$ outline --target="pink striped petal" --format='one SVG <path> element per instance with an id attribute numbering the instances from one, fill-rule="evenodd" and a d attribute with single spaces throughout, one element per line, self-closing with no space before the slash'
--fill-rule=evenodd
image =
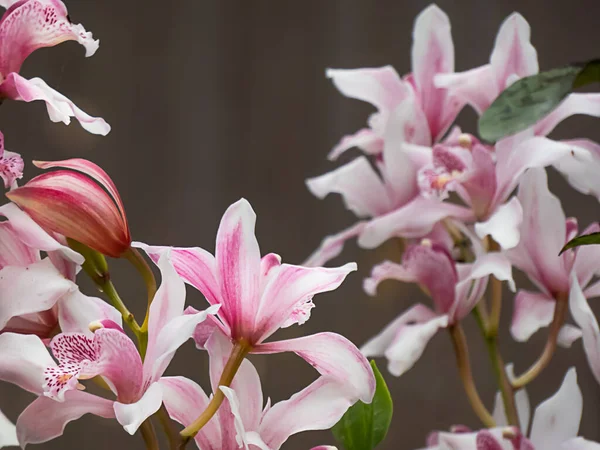
<path id="1" fill-rule="evenodd" d="M 54 122 L 62 122 L 68 125 L 74 116 L 85 130 L 93 134 L 106 135 L 110 132 L 111 127 L 101 118 L 92 117 L 77 107 L 72 101 L 49 86 L 40 78 L 33 78 L 28 80 L 13 72 L 8 74 L 6 78 L 0 86 L 0 96 L 14 100 L 29 102 L 40 100 L 45 102 L 50 120 Z"/>
<path id="2" fill-rule="evenodd" d="M 0 131 L 0 177 L 4 182 L 5 189 L 16 187 L 16 180 L 23 177 L 24 162 L 19 154 L 5 150 L 4 145 L 4 135 Z"/>
<path id="3" fill-rule="evenodd" d="M 8 221 L 0 222 L 0 269 L 9 266 L 15 266 L 24 267 L 30 264 L 34 264 L 40 260 L 40 252 L 28 246 L 19 238 L 19 234 L 14 229 Z"/>
<path id="4" fill-rule="evenodd" d="M 435 86 L 439 88 L 447 89 L 452 96 L 473 107 L 478 114 L 480 114 L 487 109 L 499 92 L 496 85 L 492 66 L 488 64 L 472 69 L 458 73 L 437 74 L 434 78 Z"/>
<path id="5" fill-rule="evenodd" d="M 62 435 L 67 424 L 89 413 L 104 418 L 114 418 L 113 401 L 80 391 L 71 391 L 67 395 L 63 403 L 44 397 L 40 397 L 32 402 L 19 417 L 16 424 L 19 443 L 23 448 L 28 444 L 36 444 L 46 442 Z"/>
<path id="6" fill-rule="evenodd" d="M 0 379 L 17 385 L 22 388 L 28 391 L 39 395 L 43 393 L 44 375 L 45 368 L 55 364 L 44 344 L 37 336 L 16 334 L 12 333 L 4 333 L 0 335 Z"/>
<path id="7" fill-rule="evenodd" d="M 158 382 L 162 387 L 164 404 L 170 417 L 185 426 L 190 425 L 206 408 L 209 402 L 209 399 L 200 386 L 191 380 L 183 377 L 163 377 Z M 200 449 L 216 450 L 221 443 L 221 432 L 219 424 L 216 420 L 211 420 L 202 428 L 195 438 L 196 443 Z"/>
<path id="8" fill-rule="evenodd" d="M 79 290 L 75 290 L 70 293 L 60 298 L 58 302 L 58 320 L 62 331 L 67 333 L 69 332 L 82 333 L 92 337 L 92 332 L 88 329 L 91 322 L 108 320 L 122 326 L 122 316 L 116 309 L 101 299 L 94 297 L 89 297 L 83 294 Z"/>
<path id="9" fill-rule="evenodd" d="M 362 129 L 351 135 L 344 136 L 336 146 L 331 151 L 328 156 L 328 160 L 335 160 L 346 151 L 354 147 L 358 147 L 366 153 L 371 154 L 378 154 L 382 151 L 384 143 L 382 137 L 381 137 L 371 129 Z"/>
<path id="10" fill-rule="evenodd" d="M 366 222 L 361 221 L 348 228 L 338 233 L 327 236 L 323 239 L 318 249 L 315 250 L 302 264 L 303 266 L 314 267 L 324 266 L 328 262 L 341 254 L 345 242 L 360 235 L 366 226 Z"/>
<path id="11" fill-rule="evenodd" d="M 342 384 L 337 380 L 326 377 L 319 377 L 316 381 L 301 391 L 295 394 L 289 399 L 277 403 L 265 414 L 260 427 L 259 433 L 268 448 L 279 449 L 290 436 L 303 431 L 328 429 L 335 425 L 355 400 L 352 393 Z"/>
<path id="12" fill-rule="evenodd" d="M 399 264 L 389 261 L 384 261 L 384 262 L 373 267 L 370 277 L 366 278 L 363 282 L 363 288 L 368 295 L 374 296 L 376 295 L 379 284 L 383 281 L 392 279 L 410 283 L 417 282 L 418 280 L 415 271 L 401 264 Z"/>
<path id="13" fill-rule="evenodd" d="M 114 402 L 114 411 L 117 421 L 124 427 L 125 431 L 132 435 L 136 432 L 142 423 L 159 409 L 162 404 L 163 398 L 162 386 L 158 383 L 153 383 L 146 389 L 141 398 L 132 403 L 126 403 Z"/>
<path id="14" fill-rule="evenodd" d="M 375 379 L 369 363 L 352 342 L 340 335 L 333 333 L 318 333 L 313 335 L 282 341 L 265 343 L 255 346 L 251 353 L 268 354 L 292 351 L 310 363 L 318 371 L 323 375 L 334 378 L 347 385 L 354 395 L 354 400 L 359 399 L 366 403 L 370 403 L 374 394 L 375 386 Z"/>
<path id="15" fill-rule="evenodd" d="M 515 303 L 511 327 L 511 333 L 514 339 L 521 342 L 525 342 L 537 331 L 541 328 L 547 326 L 552 322 L 555 306 L 555 301 L 544 294 L 531 292 L 524 290 L 520 290 L 515 297 Z"/>

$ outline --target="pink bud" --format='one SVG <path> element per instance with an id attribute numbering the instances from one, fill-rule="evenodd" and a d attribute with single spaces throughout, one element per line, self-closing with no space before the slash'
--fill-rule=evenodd
<path id="1" fill-rule="evenodd" d="M 46 173 L 34 178 L 23 186 L 5 194 L 44 228 L 80 242 L 99 252 L 112 257 L 118 257 L 131 246 L 131 237 L 122 202 L 115 185 L 104 170 L 89 161 L 82 159 L 71 159 L 57 162 L 33 162 L 36 166 L 44 169 L 59 167 L 67 169 Z"/>

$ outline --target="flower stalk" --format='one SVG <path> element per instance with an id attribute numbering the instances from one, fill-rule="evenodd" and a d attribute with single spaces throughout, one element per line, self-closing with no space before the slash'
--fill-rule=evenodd
<path id="1" fill-rule="evenodd" d="M 142 436 L 146 446 L 146 450 L 159 450 L 159 446 L 157 438 L 154 427 L 150 419 L 146 419 L 140 426 L 140 432 Z"/>
<path id="2" fill-rule="evenodd" d="M 149 316 L 150 306 L 157 290 L 157 283 L 152 270 L 144 258 L 137 249 L 131 247 L 122 254 L 135 268 L 142 277 L 146 286 L 148 299 L 147 302 L 147 311 L 143 322 L 140 328 L 142 332 L 147 332 Z"/>

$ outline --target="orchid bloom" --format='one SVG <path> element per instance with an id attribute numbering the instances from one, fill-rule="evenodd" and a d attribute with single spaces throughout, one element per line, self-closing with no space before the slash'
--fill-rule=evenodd
<path id="1" fill-rule="evenodd" d="M 575 289 L 574 284 L 584 288 L 586 299 L 600 295 L 600 283 L 590 284 L 594 275 L 598 272 L 597 262 L 600 256 L 600 248 L 593 246 L 583 247 L 565 252 L 558 256 L 566 242 L 577 235 L 577 224 L 574 219 L 566 219 L 560 201 L 548 189 L 546 172 L 542 169 L 531 169 L 522 177 L 517 196 L 523 207 L 524 215 L 520 231 L 521 240 L 518 246 L 506 252 L 512 264 L 524 272 L 540 291 L 537 293 L 520 289 L 516 296 L 511 331 L 514 338 L 519 341 L 525 341 L 540 328 L 549 325 L 554 319 L 557 302 L 561 302 L 561 310 L 565 313 L 569 295 Z M 581 334 L 568 325 L 559 336 L 559 342 L 567 345 Z M 600 231 L 598 224 L 593 224 L 585 232 Z"/>
<path id="2" fill-rule="evenodd" d="M 58 363 L 54 362 L 41 340 L 37 337 L 7 333 L 0 335 L 0 379 L 12 382 L 40 396 L 20 414 L 16 424 L 20 445 L 45 442 L 61 435 L 66 424 L 88 413 L 107 418 L 116 418 L 128 433 L 133 434 L 145 419 L 158 410 L 164 399 L 162 376 L 177 349 L 192 335 L 196 326 L 210 314 L 214 314 L 218 306 L 213 306 L 200 313 L 184 315 L 185 287 L 168 260 L 168 255 L 164 255 L 158 263 L 162 274 L 162 282 L 150 307 L 147 351 L 143 362 L 134 344 L 115 320 L 104 320 L 81 323 L 79 332 L 62 333 L 53 338 L 49 346 Z M 112 400 L 83 392 L 80 381 L 96 377 L 101 376 L 117 398 Z"/>
<path id="3" fill-rule="evenodd" d="M 103 319 L 120 320 L 120 316 L 102 300 L 82 294 L 74 281 L 76 269 L 84 260 L 81 256 L 48 234 L 14 204 L 6 204 L 0 208 L 0 216 L 5 216 L 8 220 L 0 222 L 0 330 L 26 334 L 34 334 L 43 339 L 48 339 L 59 330 L 68 331 L 74 329 L 79 321 Z M 47 252 L 48 256 L 41 259 L 40 251 Z"/>
<path id="4" fill-rule="evenodd" d="M 350 263 L 338 268 L 313 268 L 283 264 L 279 256 L 273 253 L 261 257 L 259 247 L 254 232 L 256 216 L 251 206 L 244 198 L 229 207 L 222 218 L 217 234 L 215 256 L 200 248 L 183 248 L 155 247 L 139 244 L 155 262 L 166 252 L 170 252 L 175 269 L 185 282 L 199 290 L 211 305 L 220 305 L 214 324 L 235 343 L 244 343 L 251 353 L 261 353 L 266 354 L 293 351 L 314 366 L 322 375 L 335 378 L 353 388 L 353 398 L 369 403 L 374 395 L 375 383 L 374 376 L 366 359 L 352 343 L 342 336 L 328 332 L 281 341 L 263 342 L 280 328 L 306 322 L 314 305 L 311 298 L 316 294 L 336 289 L 350 272 L 356 270 L 356 263 Z"/>
<path id="5" fill-rule="evenodd" d="M 114 183 L 105 171 L 95 164 L 84 159 L 75 158 L 56 162 L 33 162 L 38 167 L 43 169 L 58 168 L 62 169 L 39 175 L 22 186 L 7 192 L 7 197 L 28 213 L 36 222 L 46 229 L 75 240 L 101 253 L 114 257 L 119 257 L 130 248 L 131 236 L 123 203 Z"/>
<path id="6" fill-rule="evenodd" d="M 23 174 L 24 164 L 23 160 L 19 154 L 5 150 L 4 143 L 4 135 L 0 131 L 0 177 L 4 181 L 4 185 L 6 189 L 12 188 L 16 187 L 16 180 L 22 178 Z"/>
<path id="7" fill-rule="evenodd" d="M 221 389 L 227 400 L 221 406 L 213 419 L 206 424 L 195 437 L 196 443 L 201 450 L 235 450 L 242 448 L 253 450 L 278 450 L 291 435 L 302 431 L 327 429 L 332 427 L 352 404 L 347 391 L 349 387 L 332 378 L 323 375 L 307 387 L 287 400 L 271 405 L 269 399 L 264 406 L 260 379 L 254 366 L 247 360 L 243 361 L 230 387 L 219 386 L 219 379 L 232 349 L 231 341 L 217 329 L 205 341 L 196 343 L 208 350 L 210 358 L 210 376 L 213 393 Z M 210 400 L 201 387 L 191 380 L 181 377 L 165 377 L 162 382 L 165 395 L 165 406 L 170 416 L 186 427 L 193 422 L 206 408 Z"/>
<path id="8" fill-rule="evenodd" d="M 510 286 L 514 290 L 510 264 L 503 254 L 496 252 L 487 254 L 480 252 L 474 263 L 466 264 L 457 263 L 453 260 L 448 247 L 443 242 L 425 239 L 419 244 L 409 245 L 403 253 L 402 265 L 387 261 L 375 267 L 370 278 L 366 280 L 364 286 L 367 293 L 374 295 L 380 282 L 387 279 L 418 283 L 430 296 L 434 304 L 433 310 L 422 304 L 416 304 L 402 314 L 392 322 L 379 334 L 364 344 L 361 350 L 365 356 L 385 356 L 388 360 L 388 371 L 398 377 L 411 368 L 420 357 L 430 339 L 442 328 L 455 324 L 470 313 L 485 291 L 489 275 L 494 275 L 497 279 L 508 281 Z"/>
<path id="9" fill-rule="evenodd" d="M 17 437 L 16 428 L 14 424 L 0 411 L 0 448 L 15 446 L 18 446 L 19 444 Z"/>
<path id="10" fill-rule="evenodd" d="M 50 119 L 54 122 L 70 123 L 70 118 L 75 117 L 87 131 L 96 134 L 107 135 L 111 127 L 101 118 L 91 117 L 76 106 L 67 98 L 47 85 L 41 78 L 25 79 L 19 73 L 24 60 L 34 51 L 40 48 L 51 47 L 69 40 L 77 41 L 86 48 L 86 57 L 92 56 L 98 48 L 98 40 L 93 40 L 91 32 L 86 32 L 82 25 L 71 23 L 65 5 L 59 0 L 1 0 L 0 5 L 8 8 L 0 20 L 0 33 L 2 37 L 0 45 L 0 99 L 6 98 L 28 102 L 39 100 L 45 101 Z"/>
<path id="11" fill-rule="evenodd" d="M 503 409 L 498 402 L 501 396 L 498 396 L 494 416 L 499 426 L 493 429 L 476 432 L 452 433 L 436 433 L 433 445 L 429 446 L 426 450 L 596 450 L 600 448 L 600 444 L 577 437 L 580 421 L 582 416 L 583 400 L 582 395 L 577 383 L 577 376 L 575 368 L 571 368 L 567 373 L 559 390 L 551 397 L 540 404 L 536 409 L 532 419 L 531 431 L 526 438 L 529 421 L 529 402 L 526 395 L 522 396 L 522 401 L 517 403 L 517 408 L 522 424 L 522 431 L 507 426 L 503 414 Z"/>

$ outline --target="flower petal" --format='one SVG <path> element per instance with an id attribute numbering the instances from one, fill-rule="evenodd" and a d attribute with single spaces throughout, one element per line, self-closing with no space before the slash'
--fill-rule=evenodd
<path id="1" fill-rule="evenodd" d="M 561 450 L 600 450 L 600 444 L 595 442 L 590 441 L 580 437 L 570 439 L 564 442 L 561 447 Z"/>
<path id="2" fill-rule="evenodd" d="M 544 294 L 531 292 L 524 290 L 520 290 L 515 297 L 515 303 L 511 327 L 511 333 L 514 339 L 520 342 L 525 342 L 537 331 L 541 328 L 547 326 L 552 322 L 555 306 L 555 301 Z"/>
<path id="3" fill-rule="evenodd" d="M 283 264 L 277 268 L 263 292 L 257 313 L 254 334 L 255 342 L 261 342 L 283 326 L 288 326 L 294 323 L 303 324 L 307 319 L 303 314 L 308 314 L 303 309 L 307 303 L 311 303 L 312 297 L 319 293 L 335 290 L 344 280 L 349 273 L 357 269 L 356 263 L 348 263 L 343 266 L 335 268 L 316 267 L 312 268 Z"/>
<path id="4" fill-rule="evenodd" d="M 114 418 L 113 401 L 81 391 L 71 391 L 66 396 L 64 402 L 57 402 L 46 397 L 39 397 L 28 406 L 19 417 L 16 425 L 19 442 L 23 449 L 28 444 L 34 444 L 46 442 L 62 435 L 65 427 L 70 422 L 79 418 L 88 413 L 105 418 Z"/>
<path id="5" fill-rule="evenodd" d="M 19 442 L 17 437 L 16 426 L 0 411 L 0 448 L 11 446 L 19 446 Z"/>
<path id="6" fill-rule="evenodd" d="M 582 413 L 583 401 L 581 392 L 577 384 L 577 376 L 575 368 L 571 368 L 567 373 L 560 388 L 553 396 L 546 400 L 537 407 L 534 413 L 530 438 L 531 443 L 538 449 L 551 450 L 560 450 L 562 442 L 577 436 Z"/>
<path id="7" fill-rule="evenodd" d="M 326 332 L 283 341 L 264 343 L 254 347 L 251 353 L 268 354 L 292 351 L 307 361 L 322 375 L 334 378 L 345 384 L 352 389 L 355 400 L 359 399 L 366 403 L 370 403 L 375 392 L 375 379 L 371 368 L 368 362 L 355 345 L 343 336 L 333 333 Z"/>
<path id="8" fill-rule="evenodd" d="M 375 171 L 365 156 L 361 156 L 342 166 L 332 171 L 320 176 L 306 180 L 306 184 L 311 193 L 321 200 L 331 193 L 337 193 L 341 195 L 346 207 L 359 217 L 371 217 L 383 214 L 389 210 L 391 206 L 388 194 L 381 178 Z"/>
<path id="9" fill-rule="evenodd" d="M 321 244 L 302 264 L 303 266 L 314 267 L 324 266 L 328 262 L 341 254 L 344 245 L 346 241 L 361 234 L 367 222 L 361 221 L 348 228 L 336 234 L 327 236 L 322 240 Z"/>
<path id="10" fill-rule="evenodd" d="M 328 156 L 328 160 L 335 160 L 343 153 L 349 149 L 354 147 L 358 147 L 366 153 L 371 154 L 380 154 L 383 148 L 383 139 L 376 133 L 372 130 L 367 128 L 368 129 L 362 129 L 351 135 L 345 135 L 331 151 Z"/>
<path id="11" fill-rule="evenodd" d="M 475 223 L 475 231 L 478 237 L 482 239 L 489 235 L 499 244 L 502 249 L 510 249 L 516 247 L 520 239 L 520 229 L 523 219 L 523 209 L 517 197 L 513 197 L 508 203 L 502 205 L 484 222 Z"/>
<path id="12" fill-rule="evenodd" d="M 0 22 L 0 33 L 3 37 L 0 47 L 0 73 L 5 74 L 12 72 L 19 72 L 22 64 L 29 55 L 38 48 L 51 47 L 66 41 L 73 40 L 78 42 L 86 48 L 86 56 L 93 56 L 99 45 L 99 41 L 94 41 L 91 32 L 86 32 L 82 25 L 71 23 L 65 5 L 59 0 L 30 0 L 17 3 L 5 13 Z"/>
<path id="13" fill-rule="evenodd" d="M 277 403 L 267 412 L 262 420 L 259 433 L 268 448 L 277 449 L 292 435 L 303 431 L 328 429 L 335 425 L 346 411 L 354 402 L 352 395 L 344 385 L 337 380 L 326 377 L 319 377 L 316 381 L 287 400 Z"/>
<path id="14" fill-rule="evenodd" d="M 520 428 L 525 434 L 527 431 L 529 426 L 530 412 L 530 404 L 528 395 L 526 389 L 522 388 L 515 393 L 515 404 L 519 421 Z M 506 416 L 504 404 L 501 392 L 498 391 L 495 398 L 495 403 L 493 412 L 493 416 L 497 426 L 500 427 L 505 427 L 509 426 Z M 513 364 L 507 364 L 505 369 L 508 377 L 511 382 L 515 379 L 514 373 Z"/>
<path id="15" fill-rule="evenodd" d="M 5 150 L 4 145 L 4 136 L 0 131 L 0 177 L 4 181 L 4 185 L 6 189 L 17 187 L 16 180 L 23 177 L 24 162 L 19 154 Z"/>
<path id="16" fill-rule="evenodd" d="M 478 114 L 482 114 L 489 106 L 497 95 L 498 91 L 495 82 L 492 66 L 488 64 L 473 69 L 458 73 L 437 74 L 434 78 L 435 87 L 447 89 L 449 94 L 472 106 Z"/>
<path id="17" fill-rule="evenodd" d="M 74 332 L 86 334 L 91 337 L 92 333 L 89 329 L 89 324 L 95 321 L 109 320 L 122 326 L 122 316 L 116 309 L 101 299 L 84 295 L 78 290 L 76 290 L 60 298 L 58 309 L 58 318 L 61 330 L 64 332 Z"/>
<path id="18" fill-rule="evenodd" d="M 17 232 L 16 232 L 8 221 L 5 221 L 0 223 L 0 269 L 1 269 L 7 266 L 13 266 L 24 267 L 30 264 L 37 263 L 40 259 L 40 252 L 24 244 L 19 237 Z"/>
<path id="19" fill-rule="evenodd" d="M 553 163 L 553 167 L 562 174 L 573 188 L 584 194 L 594 195 L 598 199 L 600 199 L 600 181 L 596 175 L 600 169 L 600 145 L 587 139 L 572 139 L 559 141 L 563 144 L 571 146 L 574 150 L 574 154 L 572 153 L 566 154 Z M 589 155 L 580 155 L 582 150 L 588 151 Z"/>
<path id="20" fill-rule="evenodd" d="M 557 108 L 534 126 L 535 134 L 539 136 L 546 136 L 561 122 L 572 115 L 581 114 L 597 117 L 600 117 L 600 94 L 596 93 L 571 93 Z"/>
<path id="21" fill-rule="evenodd" d="M 111 127 L 101 118 L 96 118 L 89 115 L 80 109 L 66 97 L 49 86 L 40 78 L 33 78 L 28 80 L 13 72 L 8 74 L 5 80 L 0 86 L 0 97 L 4 97 L 27 102 L 31 102 L 37 100 L 43 100 L 46 104 L 50 119 L 54 122 L 62 122 L 68 125 L 71 117 L 75 117 L 80 123 L 85 130 L 93 134 L 106 135 L 110 132 Z"/>
<path id="22" fill-rule="evenodd" d="M 209 399 L 200 386 L 190 379 L 179 377 L 164 377 L 160 379 L 158 383 L 162 386 L 164 404 L 170 417 L 185 426 L 190 425 L 206 408 L 209 402 Z M 195 440 L 199 448 L 203 448 L 211 449 L 218 448 L 221 442 L 221 432 L 219 424 L 216 420 L 211 420 L 204 426 L 196 436 Z"/>
<path id="23" fill-rule="evenodd" d="M 153 383 L 148 387 L 143 395 L 137 402 L 128 404 L 116 402 L 114 404 L 114 412 L 117 420 L 129 434 L 133 435 L 144 421 L 159 409 L 163 400 L 163 391 L 160 383 Z"/>

